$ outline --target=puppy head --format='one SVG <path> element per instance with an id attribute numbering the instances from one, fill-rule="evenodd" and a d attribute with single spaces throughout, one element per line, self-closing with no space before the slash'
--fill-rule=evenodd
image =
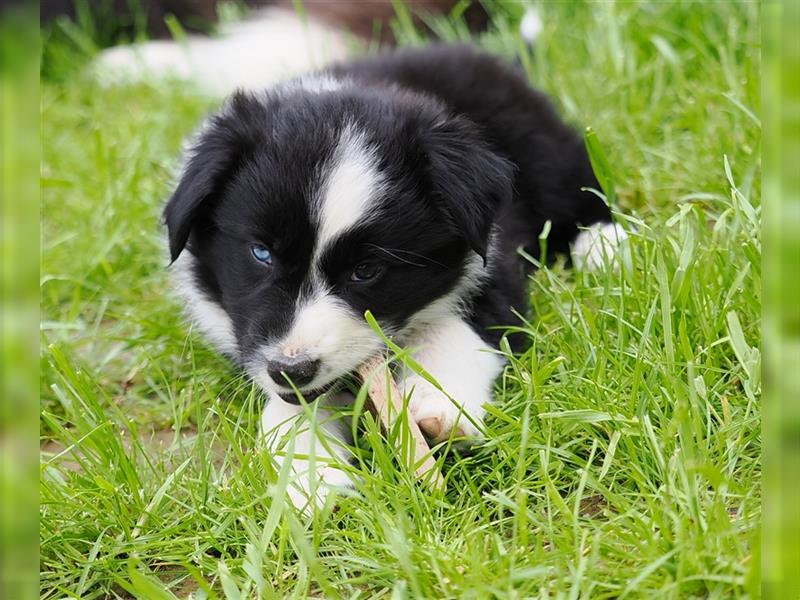
<path id="1" fill-rule="evenodd" d="M 204 126 L 188 154 L 180 180 L 165 209 L 173 267 L 195 323 L 220 350 L 237 360 L 264 389 L 296 402 L 292 384 L 310 399 L 377 352 L 382 344 L 363 320 L 364 311 L 371 310 L 388 334 L 423 325 L 442 312 L 456 310 L 466 289 L 478 281 L 487 256 L 491 225 L 511 194 L 511 165 L 485 145 L 473 123 L 450 115 L 432 100 L 399 92 L 372 92 L 349 87 L 310 89 L 300 86 L 264 96 L 236 95 Z"/>

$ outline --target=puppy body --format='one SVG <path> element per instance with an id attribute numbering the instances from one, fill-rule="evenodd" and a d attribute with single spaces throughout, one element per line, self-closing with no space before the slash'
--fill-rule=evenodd
<path id="1" fill-rule="evenodd" d="M 415 351 L 415 358 L 438 381 L 445 394 L 415 373 L 398 373 L 401 388 L 411 395 L 409 412 L 432 439 L 439 442 L 453 433 L 478 436 L 483 410 L 504 362 L 495 351 L 505 325 L 516 324 L 514 310 L 525 312 L 525 282 L 532 265 L 520 257 L 518 248 L 539 259 L 539 234 L 549 220 L 548 252 L 569 252 L 571 243 L 582 251 L 576 263 L 602 263 L 593 242 L 623 237 L 602 200 L 584 188 L 598 189 L 581 138 L 561 122 L 545 97 L 530 88 L 516 69 L 467 46 L 440 46 L 394 53 L 335 67 L 255 95 L 235 95 L 202 129 L 189 152 L 180 181 L 165 211 L 178 286 L 198 327 L 223 352 L 240 364 L 268 395 L 261 427 L 274 448 L 285 442 L 290 429 L 300 490 L 293 493 L 297 503 L 314 488 L 316 480 L 340 485 L 348 480 L 336 466 L 346 454 L 342 448 L 323 444 L 313 431 L 294 432 L 293 417 L 301 412 L 293 386 L 311 401 L 382 348 L 379 340 L 364 322 L 363 313 L 370 309 L 386 332 Z M 329 421 L 324 407 L 318 407 L 318 418 L 335 438 L 345 440 L 344 430 Z M 321 402 L 346 402 L 341 393 L 329 391 Z M 514 351 L 525 346 L 522 335 L 508 337 Z"/>

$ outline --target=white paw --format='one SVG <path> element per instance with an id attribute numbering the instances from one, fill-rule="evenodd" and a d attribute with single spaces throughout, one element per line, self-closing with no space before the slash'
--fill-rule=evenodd
<path id="1" fill-rule="evenodd" d="M 471 397 L 475 395 L 462 393 L 454 396 L 455 404 L 443 393 L 421 378 L 414 376 L 405 380 L 405 393 L 411 393 L 409 404 L 409 413 L 425 435 L 434 442 L 441 442 L 451 438 L 466 438 L 474 440 L 482 438 L 482 418 L 484 411 L 482 405 L 490 399 Z"/>
<path id="2" fill-rule="evenodd" d="M 351 476 L 339 467 L 327 466 L 312 472 L 301 473 L 290 483 L 287 489 L 287 496 L 296 508 L 304 512 L 312 511 L 314 507 L 323 507 L 329 495 L 333 493 L 344 493 L 355 488 L 355 483 Z"/>
<path id="3" fill-rule="evenodd" d="M 348 429 L 345 423 L 331 412 L 330 406 L 350 403 L 352 397 L 345 394 L 338 394 L 324 399 L 325 405 L 317 407 L 314 422 L 309 422 L 300 406 L 285 402 L 278 396 L 271 397 L 267 403 L 262 414 L 260 439 L 275 461 L 280 472 L 290 460 L 290 478 L 287 494 L 294 506 L 303 511 L 310 511 L 316 506 L 322 506 L 332 491 L 353 488 L 355 483 L 346 470 L 349 454 L 345 446 L 349 442 Z"/>
<path id="4" fill-rule="evenodd" d="M 628 234 L 620 225 L 613 223 L 596 223 L 580 232 L 573 242 L 571 248 L 571 253 L 574 266 L 580 270 L 597 270 L 607 265 L 613 268 L 619 268 L 619 255 L 624 243 L 628 238 Z"/>

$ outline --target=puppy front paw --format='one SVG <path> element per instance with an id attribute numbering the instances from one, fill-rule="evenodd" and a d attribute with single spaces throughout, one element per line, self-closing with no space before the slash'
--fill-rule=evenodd
<path id="1" fill-rule="evenodd" d="M 615 270 L 619 269 L 621 261 L 624 265 L 629 259 L 629 250 L 627 242 L 628 234 L 620 225 L 615 223 L 601 222 L 592 225 L 585 229 L 581 230 L 571 244 L 571 254 L 573 263 L 579 270 L 596 271 L 608 266 Z"/>
<path id="2" fill-rule="evenodd" d="M 328 496 L 334 493 L 345 493 L 349 490 L 355 490 L 355 482 L 351 476 L 341 468 L 333 466 L 327 466 L 318 469 L 313 472 L 307 472 L 297 475 L 287 488 L 287 496 L 294 506 L 302 512 L 311 512 L 314 507 L 320 507 L 324 506 Z"/>
<path id="3" fill-rule="evenodd" d="M 482 406 L 488 399 L 469 397 L 473 395 L 463 393 L 453 397 L 461 406 L 453 402 L 443 393 L 421 378 L 410 378 L 406 383 L 406 392 L 412 394 L 409 403 L 409 413 L 425 436 L 436 443 L 452 438 L 466 438 L 471 441 L 480 440 L 483 436 L 481 431 L 483 412 Z"/>

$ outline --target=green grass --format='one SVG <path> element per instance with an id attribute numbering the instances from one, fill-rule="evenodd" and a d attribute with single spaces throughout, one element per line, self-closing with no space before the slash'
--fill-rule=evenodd
<path id="1" fill-rule="evenodd" d="M 569 121 L 593 128 L 604 151 L 622 222 L 633 231 L 628 268 L 585 275 L 557 266 L 539 271 L 530 284 L 532 350 L 509 361 L 487 423 L 487 442 L 470 455 L 440 457 L 448 491 L 434 494 L 419 487 L 366 417 L 355 470 L 364 479 L 356 494 L 311 516 L 298 514 L 280 499 L 286 482 L 267 454 L 254 448 L 261 398 L 231 366 L 212 352 L 181 320 L 179 305 L 167 290 L 166 256 L 159 219 L 182 140 L 213 105 L 180 85 L 103 89 L 78 76 L 47 77 L 42 88 L 43 142 L 41 588 L 42 598 L 185 597 L 534 597 L 742 597 L 759 595 L 761 480 L 760 387 L 760 162 L 758 6 L 731 2 L 710 4 L 554 3 L 541 7 L 546 26 L 535 56 L 522 56 L 532 81 L 552 95 Z M 498 13 L 495 32 L 480 39 L 485 46 L 510 56 L 521 50 L 508 11 Z M 73 46 L 56 35 L 49 41 L 50 70 L 80 56 Z M 462 35 L 458 27 L 444 20 L 435 25 L 452 37 Z"/>

